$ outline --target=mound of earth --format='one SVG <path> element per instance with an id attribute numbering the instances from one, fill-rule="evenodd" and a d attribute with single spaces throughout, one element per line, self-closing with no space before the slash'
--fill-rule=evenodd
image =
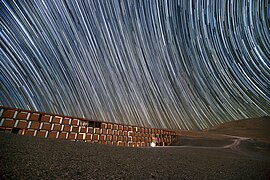
<path id="1" fill-rule="evenodd" d="M 222 124 L 205 130 L 205 132 L 217 134 L 224 134 L 251 138 L 265 141 L 270 142 L 270 119 L 269 115 L 264 117 L 258 118 L 254 118 L 239 120 L 228 122 Z"/>
<path id="2" fill-rule="evenodd" d="M 171 146 L 193 146 L 210 147 L 220 147 L 228 145 L 233 143 L 234 138 L 216 138 L 198 137 L 179 137 L 171 143 Z"/>

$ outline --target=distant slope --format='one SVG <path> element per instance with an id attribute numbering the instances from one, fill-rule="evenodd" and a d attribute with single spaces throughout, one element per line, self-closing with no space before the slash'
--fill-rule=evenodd
<path id="1" fill-rule="evenodd" d="M 204 132 L 222 134 L 232 135 L 246 137 L 254 138 L 270 142 L 270 119 L 269 115 L 264 117 L 256 118 L 245 119 L 228 122 L 208 129 L 204 130 Z"/>

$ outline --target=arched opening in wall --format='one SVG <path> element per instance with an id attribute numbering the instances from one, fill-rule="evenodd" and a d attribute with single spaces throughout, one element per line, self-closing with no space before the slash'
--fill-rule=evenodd
<path id="1" fill-rule="evenodd" d="M 88 126 L 90 127 L 94 127 L 94 124 L 96 124 L 92 121 L 88 121 Z"/>
<path id="2" fill-rule="evenodd" d="M 19 128 L 13 128 L 11 132 L 11 133 L 18 134 L 19 134 L 19 133 L 21 129 Z"/>
<path id="3" fill-rule="evenodd" d="M 88 122 L 86 121 L 81 120 L 79 124 L 81 126 L 88 126 Z"/>
<path id="4" fill-rule="evenodd" d="M 26 130 L 27 129 L 16 128 L 12 128 L 11 133 L 24 135 Z"/>
<path id="5" fill-rule="evenodd" d="M 101 127 L 101 122 L 89 121 L 88 122 L 88 127 L 99 128 Z"/>
<path id="6" fill-rule="evenodd" d="M 95 127 L 100 128 L 101 126 L 101 122 L 95 122 Z"/>

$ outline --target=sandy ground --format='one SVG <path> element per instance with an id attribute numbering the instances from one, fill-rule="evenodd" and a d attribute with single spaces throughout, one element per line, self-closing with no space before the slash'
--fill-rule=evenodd
<path id="1" fill-rule="evenodd" d="M 269 142 L 270 144 L 270 119 L 269 115 L 264 117 L 258 118 L 253 118 L 240 120 L 228 122 L 211 128 L 205 130 L 204 132 L 208 133 L 208 134 L 212 133 L 223 134 L 238 136 L 247 137 L 260 140 Z"/>
<path id="2" fill-rule="evenodd" d="M 58 139 L 47 139 L 36 137 L 29 137 L 2 132 L 0 132 L 0 178 L 3 179 L 139 179 L 137 178 L 146 179 L 270 179 L 270 143 L 257 138 L 245 137 L 219 134 L 217 135 L 206 132 L 201 136 L 196 135 L 183 136 L 179 138 L 169 147 L 142 148 L 120 147 L 62 140 Z"/>

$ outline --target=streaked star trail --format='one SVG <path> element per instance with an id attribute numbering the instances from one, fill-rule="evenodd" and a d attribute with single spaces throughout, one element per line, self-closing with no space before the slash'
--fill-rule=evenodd
<path id="1" fill-rule="evenodd" d="M 0 42 L 1 46 L 0 53 L 0 105 L 99 120 L 150 127 L 176 129 L 202 129 L 228 121 L 244 118 L 270 115 L 270 1 L 264 0 L 121 0 L 87 0 L 83 1 L 75 0 L 64 1 L 60 0 L 30 0 L 1 0 L 0 5 Z"/>

